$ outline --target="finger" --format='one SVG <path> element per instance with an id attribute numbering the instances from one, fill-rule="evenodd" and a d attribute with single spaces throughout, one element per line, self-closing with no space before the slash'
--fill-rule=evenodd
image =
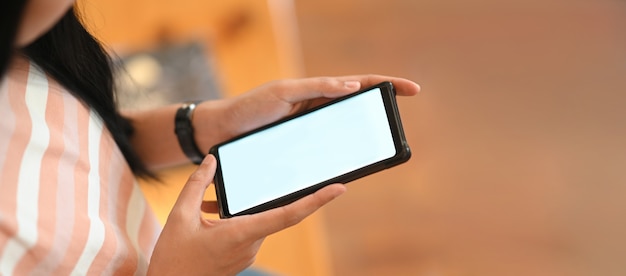
<path id="1" fill-rule="evenodd" d="M 403 96 L 412 96 L 417 94 L 421 90 L 420 86 L 416 83 L 407 79 L 380 75 L 368 74 L 370 75 L 357 75 L 337 77 L 322 77 L 292 80 L 285 80 L 282 84 L 281 94 L 279 95 L 283 100 L 293 104 L 306 100 L 318 98 L 334 98 L 346 95 L 357 91 L 361 88 L 372 86 L 380 83 L 384 81 L 388 81 L 392 82 L 398 95 Z"/>
<path id="2" fill-rule="evenodd" d="M 417 94 L 422 88 L 416 83 L 407 79 L 387 76 L 370 74 L 371 75 L 358 75 L 338 77 L 342 81 L 356 80 L 360 82 L 363 87 L 367 87 L 375 85 L 380 83 L 384 81 L 388 81 L 392 82 L 396 90 L 397 95 L 404 96 L 412 96 Z"/>
<path id="3" fill-rule="evenodd" d="M 246 233 L 248 237 L 261 238 L 289 227 L 298 223 L 324 205 L 345 192 L 347 188 L 342 184 L 334 184 L 323 188 L 310 195 L 296 201 L 288 205 L 269 210 L 258 214 L 250 215 L 245 218 L 250 227 L 246 227 L 250 233 Z"/>
<path id="4" fill-rule="evenodd" d="M 280 84 L 282 85 L 279 95 L 283 100 L 292 104 L 311 99 L 320 98 L 334 98 L 346 95 L 359 90 L 362 86 L 358 80 L 343 79 L 332 77 L 318 77 L 314 78 L 310 78 L 293 80 L 286 80 Z"/>
<path id="5" fill-rule="evenodd" d="M 176 212 L 179 214 L 187 214 L 197 216 L 200 214 L 200 208 L 202 204 L 205 191 L 212 181 L 213 179 L 216 167 L 216 161 L 213 155 L 208 155 L 196 170 L 191 175 L 182 190 L 173 208 L 172 212 Z"/>
<path id="6" fill-rule="evenodd" d="M 219 210 L 218 205 L 216 201 L 203 201 L 201 205 L 201 210 L 206 213 L 218 213 Z"/>

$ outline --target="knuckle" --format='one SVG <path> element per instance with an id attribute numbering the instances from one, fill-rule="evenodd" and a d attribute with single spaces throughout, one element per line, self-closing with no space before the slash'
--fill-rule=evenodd
<path id="1" fill-rule="evenodd" d="M 173 208 L 170 212 L 167 219 L 167 223 L 172 223 L 177 224 L 181 222 L 182 221 L 186 220 L 187 214 L 187 212 L 185 212 L 181 209 L 183 208 Z"/>
<path id="2" fill-rule="evenodd" d="M 311 194 L 311 200 L 315 210 L 322 206 L 326 201 L 326 199 L 318 192 Z"/>
<path id="3" fill-rule="evenodd" d="M 333 78 L 329 77 L 319 77 L 318 80 L 318 82 L 320 89 L 325 89 L 323 90 L 330 89 L 331 89 L 337 86 L 337 80 Z"/>
<path id="4" fill-rule="evenodd" d="M 282 79 L 280 80 L 274 80 L 267 83 L 267 87 L 270 87 L 273 92 L 280 98 L 285 98 L 287 93 L 291 92 L 290 89 L 292 81 L 291 79 Z"/>
<path id="5" fill-rule="evenodd" d="M 290 79 L 282 79 L 280 80 L 275 80 L 270 82 L 270 85 L 277 89 L 277 90 L 281 90 L 280 91 L 288 89 L 292 80 Z"/>
<path id="6" fill-rule="evenodd" d="M 304 218 L 296 212 L 292 210 L 285 206 L 284 207 L 280 207 L 282 221 L 281 219 L 282 229 L 287 228 L 297 224 L 298 223 Z"/>
<path id="7" fill-rule="evenodd" d="M 231 230 L 230 242 L 234 245 L 237 246 L 247 243 L 250 238 L 246 231 L 244 231 L 244 229 L 239 228 L 235 228 Z"/>
<path id="8" fill-rule="evenodd" d="M 200 183 L 208 177 L 207 173 L 203 170 L 202 169 L 198 169 L 189 176 L 188 180 L 188 184 L 195 184 Z"/>

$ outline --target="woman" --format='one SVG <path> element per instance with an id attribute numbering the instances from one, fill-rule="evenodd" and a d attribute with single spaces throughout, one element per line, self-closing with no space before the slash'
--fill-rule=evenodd
<path id="1" fill-rule="evenodd" d="M 264 85 L 239 97 L 190 105 L 178 104 L 144 112 L 122 114 L 116 109 L 110 60 L 98 42 L 84 29 L 73 8 L 73 0 L 4 0 L 0 9 L 0 76 L 0 275 L 25 274 L 190 274 L 233 275 L 251 265 L 264 237 L 293 225 L 345 191 L 345 187 L 339 184 L 331 185 L 289 205 L 258 214 L 214 221 L 202 218 L 201 212 L 216 212 L 216 202 L 203 202 L 203 193 L 212 180 L 216 165 L 214 157 L 203 155 L 216 143 L 306 108 L 384 80 L 392 80 L 400 95 L 416 95 L 420 86 L 407 80 L 374 75 L 275 81 Z M 137 187 L 134 176 L 150 176 L 153 169 L 189 162 L 201 159 L 201 164 L 186 183 L 163 229 L 159 226 Z M 189 124 L 184 130 L 175 132 L 175 118 Z"/>

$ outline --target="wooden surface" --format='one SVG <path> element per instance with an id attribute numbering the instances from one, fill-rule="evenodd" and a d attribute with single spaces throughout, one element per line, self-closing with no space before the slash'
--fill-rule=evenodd
<path id="1" fill-rule="evenodd" d="M 296 1 L 307 75 L 333 75 L 376 72 L 407 77 L 422 84 L 423 93 L 415 98 L 399 100 L 401 113 L 414 156 L 409 163 L 348 185 L 348 192 L 325 209 L 335 275 L 626 275 L 626 82 L 626 2 L 610 0 L 579 1 L 549 0 L 517 1 L 405 0 L 340 0 Z"/>

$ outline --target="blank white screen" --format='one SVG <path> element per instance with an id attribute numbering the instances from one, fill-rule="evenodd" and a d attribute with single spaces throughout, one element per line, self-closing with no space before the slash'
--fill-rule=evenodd
<path id="1" fill-rule="evenodd" d="M 235 214 L 258 205 L 303 189 L 370 164 L 393 157 L 396 153 L 380 90 L 376 88 L 296 119 L 222 146 L 218 152 L 227 202 L 230 213 Z"/>

